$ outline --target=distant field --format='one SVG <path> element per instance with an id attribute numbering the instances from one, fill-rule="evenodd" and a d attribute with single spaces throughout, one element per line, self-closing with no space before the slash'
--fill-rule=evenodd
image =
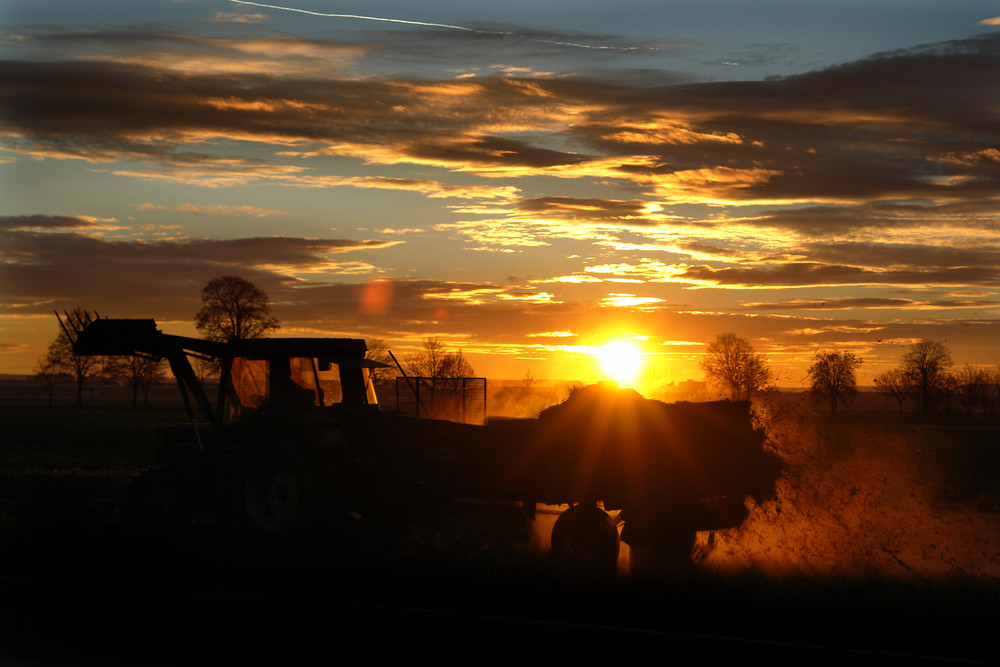
<path id="1" fill-rule="evenodd" d="M 133 410 L 129 408 L 96 406 L 47 408 L 38 405 L 13 407 L 0 404 L 0 420 L 3 424 L 4 440 L 11 443 L 43 443 L 49 445 L 67 445 L 82 444 L 93 445 L 114 444 L 152 447 L 155 442 L 156 429 L 160 426 L 188 421 L 185 412 L 177 408 L 143 409 Z"/>

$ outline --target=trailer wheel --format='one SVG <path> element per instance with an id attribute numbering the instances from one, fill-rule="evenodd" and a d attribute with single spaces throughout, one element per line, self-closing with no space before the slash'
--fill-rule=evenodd
<path id="1" fill-rule="evenodd" d="M 317 485 L 314 478 L 315 466 L 309 466 L 309 458 L 293 443 L 282 437 L 278 436 L 258 443 L 252 448 L 243 486 L 243 502 L 250 525 L 258 533 L 269 538 L 304 535 L 313 529 L 317 510 Z"/>
<path id="2" fill-rule="evenodd" d="M 180 480 L 176 478 L 176 474 L 165 468 L 155 468 L 143 472 L 129 481 L 126 501 L 127 515 L 131 525 L 144 539 L 159 543 L 169 542 L 179 533 L 187 517 L 184 506 Z"/>
<path id="3" fill-rule="evenodd" d="M 554 524 L 551 537 L 551 554 L 558 562 L 567 566 L 574 571 L 581 572 L 610 574 L 616 571 L 620 545 L 617 529 L 608 514 L 593 504 L 582 503 L 573 506 L 562 513 Z"/>

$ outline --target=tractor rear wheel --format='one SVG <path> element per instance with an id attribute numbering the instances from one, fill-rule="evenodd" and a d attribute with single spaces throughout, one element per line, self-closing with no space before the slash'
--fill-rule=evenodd
<path id="1" fill-rule="evenodd" d="M 551 537 L 551 556 L 574 572 L 582 572 L 596 574 L 614 574 L 617 570 L 617 561 L 620 547 L 618 532 L 616 527 L 608 514 L 592 503 L 583 503 L 572 506 L 562 513 L 554 524 Z"/>
<path id="2" fill-rule="evenodd" d="M 277 541 L 281 540 L 296 541 L 307 536 L 316 529 L 319 511 L 318 488 L 315 463 L 310 456 L 294 443 L 281 435 L 269 438 L 262 438 L 251 447 L 243 483 L 243 504 L 246 517 L 253 531 L 266 540 Z"/>

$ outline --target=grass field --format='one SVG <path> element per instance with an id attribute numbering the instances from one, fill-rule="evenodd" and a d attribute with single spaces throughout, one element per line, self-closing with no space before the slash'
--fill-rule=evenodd
<path id="1" fill-rule="evenodd" d="M 14 539 L 24 534 L 93 531 L 106 531 L 121 526 L 120 509 L 129 477 L 153 463 L 156 427 L 183 419 L 183 414 L 173 410 L 140 410 L 105 408 L 55 408 L 19 406 L 0 408 L 4 436 L 0 451 L 0 539 Z"/>
<path id="2" fill-rule="evenodd" d="M 622 623 L 626 608 L 636 611 L 630 623 L 648 622 L 637 610 L 652 608 L 693 630 L 698 614 L 716 614 L 721 604 L 735 627 L 749 617 L 760 630 L 768 613 L 792 620 L 818 614 L 826 618 L 896 614 L 913 622 L 962 623 L 949 631 L 975 636 L 1000 621 L 1000 423 L 951 416 L 922 419 L 886 412 L 843 412 L 835 421 L 792 398 L 761 407 L 762 422 L 788 467 L 775 501 L 755 508 L 742 528 L 700 535 L 693 568 L 684 574 L 647 572 L 600 594 L 614 596 Z M 0 402 L 0 573 L 114 578 L 170 575 L 175 582 L 183 571 L 187 582 L 247 581 L 231 574 L 251 568 L 259 582 L 264 564 L 241 547 L 225 543 L 228 533 L 214 523 L 196 520 L 179 552 L 151 555 L 129 539 L 121 509 L 129 476 L 152 463 L 156 427 L 184 421 L 184 413 L 173 407 L 139 410 L 106 406 L 49 408 Z M 507 507 L 464 505 L 413 525 L 405 541 L 349 554 L 349 569 L 330 552 L 311 553 L 307 559 L 269 570 L 272 583 L 323 577 L 341 582 L 376 581 L 398 592 L 420 581 L 422 603 L 432 589 L 435 595 L 461 596 L 481 588 L 484 581 L 501 582 L 476 604 L 518 596 L 547 601 L 563 600 L 577 613 L 597 597 L 585 587 L 569 587 L 552 567 L 525 517 Z M 695 615 L 670 616 L 669 609 L 695 611 Z"/>

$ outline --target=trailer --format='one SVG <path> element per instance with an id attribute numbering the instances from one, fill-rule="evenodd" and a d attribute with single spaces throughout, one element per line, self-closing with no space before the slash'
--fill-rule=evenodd
<path id="1" fill-rule="evenodd" d="M 131 521 L 148 537 L 164 538 L 179 532 L 196 511 L 211 511 L 249 529 L 262 543 L 296 545 L 323 531 L 339 531 L 358 524 L 377 526 L 388 519 L 403 522 L 427 502 L 471 498 L 521 503 L 532 520 L 539 504 L 569 506 L 554 523 L 552 554 L 573 564 L 613 566 L 619 550 L 619 536 L 633 547 L 686 557 L 697 531 L 738 526 L 746 518 L 745 498 L 769 498 L 781 473 L 781 461 L 767 449 L 765 435 L 753 427 L 747 402 L 661 403 L 606 383 L 579 388 L 565 402 L 543 411 L 537 419 L 494 420 L 473 424 L 409 416 L 379 409 L 372 370 L 386 365 L 368 359 L 364 340 L 328 338 L 274 338 L 220 342 L 163 334 L 152 320 L 72 318 L 60 322 L 80 355 L 141 355 L 169 361 L 190 421 L 161 429 L 157 443 L 157 466 L 131 480 L 127 505 Z M 213 401 L 193 370 L 189 359 L 203 358 L 219 365 L 219 386 Z"/>

